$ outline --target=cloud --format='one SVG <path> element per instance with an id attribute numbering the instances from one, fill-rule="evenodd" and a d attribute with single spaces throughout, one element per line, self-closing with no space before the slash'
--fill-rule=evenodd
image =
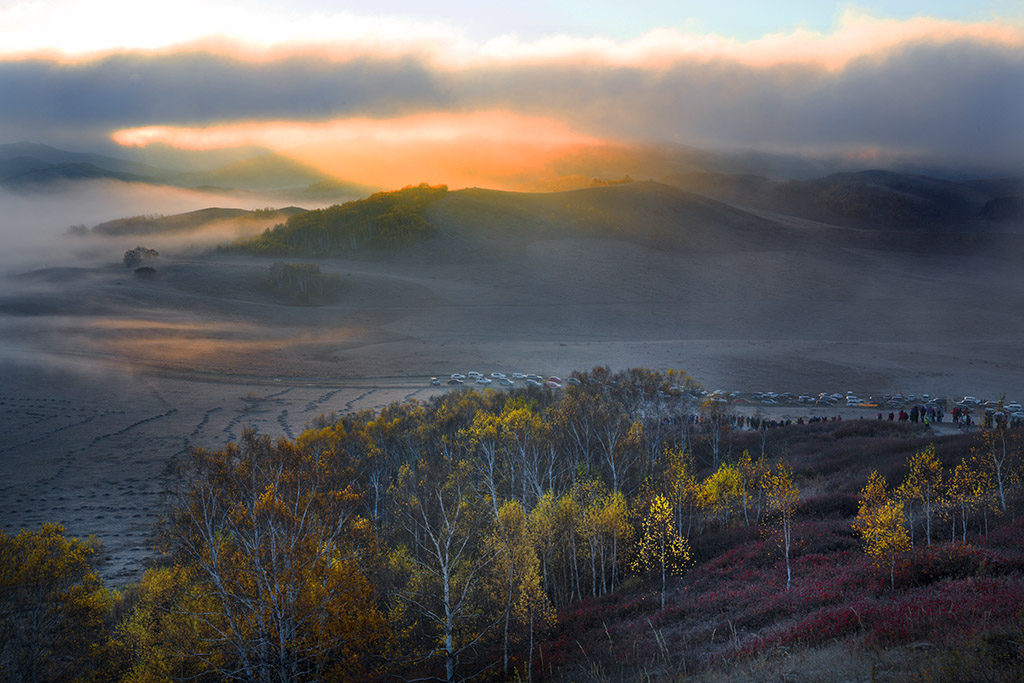
<path id="1" fill-rule="evenodd" d="M 281 40 L 250 27 L 254 39 L 212 41 L 180 31 L 164 41 L 146 39 L 150 49 L 0 60 L 0 139 L 63 140 L 76 137 L 136 144 L 147 138 L 181 146 L 240 145 L 260 141 L 277 149 L 306 145 L 311 137 L 333 145 L 360 138 L 364 163 L 376 143 L 387 154 L 402 134 L 409 153 L 451 153 L 451 148 L 425 145 L 423 122 L 460 127 L 471 121 L 490 121 L 493 131 L 555 131 L 565 141 L 666 142 L 708 147 L 825 154 L 906 156 L 1009 167 L 1024 157 L 1024 27 L 1006 22 L 964 23 L 924 18 L 896 21 L 849 12 L 831 33 L 797 30 L 746 42 L 661 28 L 628 41 L 558 35 L 529 43 L 505 36 L 476 46 L 456 30 L 440 24 L 414 27 L 366 19 L 351 25 L 327 16 L 315 30 L 297 19 L 280 27 Z M 479 131 L 469 125 L 461 135 L 464 142 L 480 139 Z M 165 41 L 184 37 L 192 41 L 188 50 Z"/>

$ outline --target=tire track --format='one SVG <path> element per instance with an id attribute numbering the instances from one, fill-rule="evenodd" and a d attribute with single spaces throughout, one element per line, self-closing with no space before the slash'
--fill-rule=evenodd
<path id="1" fill-rule="evenodd" d="M 407 402 L 412 400 L 416 395 L 421 393 L 427 389 L 425 388 L 419 388 L 404 396 L 403 401 Z"/>
<path id="2" fill-rule="evenodd" d="M 318 407 L 332 398 L 343 390 L 339 388 L 328 392 L 315 399 L 308 402 L 304 409 L 305 412 L 310 412 L 316 410 Z"/>
<path id="3" fill-rule="evenodd" d="M 367 391 L 353 399 L 350 400 L 345 403 L 345 410 L 349 412 L 354 412 L 354 407 L 353 409 L 354 404 L 376 392 L 377 390 L 376 388 L 372 388 Z"/>
<path id="4" fill-rule="evenodd" d="M 107 414 L 94 414 L 81 421 L 73 423 L 51 430 L 31 439 L 0 449 L 0 454 L 9 452 L 17 448 L 34 444 L 49 438 L 55 435 L 73 428 L 88 424 Z"/>
<path id="5" fill-rule="evenodd" d="M 209 423 L 212 416 L 213 415 L 223 409 L 220 405 L 205 412 L 201 420 L 183 440 L 184 446 L 183 452 L 187 451 L 191 447 L 194 440 L 198 438 L 200 433 Z"/>
<path id="6" fill-rule="evenodd" d="M 63 457 L 61 463 L 52 477 L 43 481 L 52 481 L 62 476 L 77 459 L 77 455 L 97 446 L 104 440 L 124 435 L 139 427 L 178 413 L 178 408 L 172 408 L 162 413 L 138 420 L 116 431 L 106 433 L 95 437 L 87 444 L 77 449 L 67 451 Z"/>
<path id="7" fill-rule="evenodd" d="M 290 425 L 287 419 L 289 410 L 285 409 L 277 416 L 277 421 L 283 430 L 288 439 L 294 440 L 294 434 Z"/>
<path id="8" fill-rule="evenodd" d="M 271 400 L 288 393 L 293 391 L 294 387 L 289 387 L 282 390 L 266 396 L 263 400 Z"/>

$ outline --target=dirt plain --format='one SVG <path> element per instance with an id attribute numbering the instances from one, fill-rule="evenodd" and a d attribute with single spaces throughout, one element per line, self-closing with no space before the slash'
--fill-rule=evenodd
<path id="1" fill-rule="evenodd" d="M 853 229 L 727 206 L 653 182 L 535 196 L 472 190 L 451 194 L 429 209 L 440 235 L 407 253 L 385 256 L 360 253 L 316 260 L 324 272 L 341 276 L 338 297 L 321 305 L 303 306 L 269 287 L 266 276 L 273 259 L 234 254 L 164 255 L 153 278 L 139 278 L 118 262 L 34 269 L 7 279 L 0 303 L 0 524 L 8 534 L 52 520 L 79 537 L 97 533 L 111 556 L 103 575 L 115 585 L 136 578 L 153 550 L 153 526 L 162 510 L 170 464 L 191 447 L 219 448 L 249 427 L 291 438 L 320 414 L 370 409 L 451 389 L 430 386 L 429 377 L 471 370 L 565 375 L 597 365 L 684 369 L 710 389 L 809 393 L 853 391 L 862 397 L 891 393 L 1024 398 L 1024 281 L 1019 275 L 1024 243 L 1020 234 L 907 233 Z M 815 415 L 815 408 L 763 408 L 768 415 Z"/>

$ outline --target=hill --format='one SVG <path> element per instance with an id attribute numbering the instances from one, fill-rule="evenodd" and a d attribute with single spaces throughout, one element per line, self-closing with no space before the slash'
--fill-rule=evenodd
<path id="1" fill-rule="evenodd" d="M 16 159 L 32 160 L 37 164 L 57 166 L 73 164 L 87 164 L 114 173 L 157 178 L 167 175 L 167 171 L 150 165 L 124 159 L 89 153 L 70 152 L 45 145 L 27 142 L 0 144 L 0 162 L 6 162 Z"/>
<path id="2" fill-rule="evenodd" d="M 651 181 L 644 181 L 553 193 L 515 193 L 476 189 L 458 191 L 428 207 L 425 215 L 439 229 L 444 251 L 453 258 L 489 257 L 502 250 L 515 249 L 538 240 L 593 237 L 626 241 L 659 250 L 697 252 L 747 246 L 752 242 L 770 242 L 777 233 L 776 223 L 710 198 Z"/>
<path id="3" fill-rule="evenodd" d="M 434 229 L 423 215 L 424 207 L 447 194 L 447 186 L 431 187 L 424 184 L 396 191 L 376 193 L 367 198 L 291 216 L 284 224 L 278 225 L 259 236 L 236 242 L 225 249 L 273 255 L 287 254 L 324 255 L 358 251 L 363 248 L 389 250 L 417 243 L 433 233 Z"/>
<path id="4" fill-rule="evenodd" d="M 992 228 L 997 222 L 1014 216 L 997 208 L 1011 197 L 1020 194 L 1024 179 L 955 181 L 917 175 L 876 170 L 833 174 L 809 180 L 778 181 L 755 175 L 732 175 L 720 173 L 691 173 L 666 176 L 664 182 L 728 202 L 807 219 L 855 227 L 884 228 L 927 231 L 970 231 Z"/>
<path id="5" fill-rule="evenodd" d="M 341 183 L 312 168 L 277 154 L 262 154 L 207 170 L 182 173 L 128 160 L 96 154 L 71 152 L 40 144 L 23 142 L 0 145 L 0 185 L 15 189 L 42 189 L 53 182 L 104 179 L 217 190 L 281 191 L 306 192 L 309 197 L 348 197 L 366 189 L 354 184 Z"/>
<path id="6" fill-rule="evenodd" d="M 172 175 L 169 180 L 175 184 L 188 187 L 209 186 L 253 190 L 301 190 L 315 184 L 329 179 L 327 175 L 315 169 L 278 154 L 265 154 L 225 165 L 208 171 Z"/>
<path id="7" fill-rule="evenodd" d="M 199 230 L 215 223 L 236 225 L 258 222 L 263 223 L 285 221 L 290 217 L 307 211 L 298 207 L 286 207 L 282 209 L 249 210 L 225 208 L 210 208 L 168 216 L 151 216 L 143 215 L 118 219 L 99 224 L 90 229 L 93 234 L 113 236 L 118 235 L 148 235 Z"/>

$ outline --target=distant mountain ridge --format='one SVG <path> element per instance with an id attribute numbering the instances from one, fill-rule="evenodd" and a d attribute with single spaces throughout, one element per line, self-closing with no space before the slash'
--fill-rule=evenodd
<path id="1" fill-rule="evenodd" d="M 36 143 L 20 142 L 0 145 L 0 186 L 18 190 L 42 190 L 54 182 L 105 179 L 212 190 L 290 191 L 298 195 L 308 189 L 315 195 L 351 196 L 367 188 L 334 180 L 318 170 L 277 154 L 264 154 L 201 172 L 178 172 L 124 159 L 89 153 L 71 152 Z"/>
<path id="2" fill-rule="evenodd" d="M 0 144 L 0 163 L 21 159 L 39 164 L 35 170 L 40 170 L 47 166 L 89 165 L 116 174 L 125 174 L 144 177 L 158 178 L 168 175 L 168 171 L 138 162 L 91 153 L 70 152 L 41 144 L 26 142 Z M 3 177 L 8 176 L 4 172 Z"/>
<path id="3" fill-rule="evenodd" d="M 922 230 L 970 230 L 988 227 L 994 222 L 1012 220 L 1019 214 L 1014 209 L 1024 194 L 1024 177 L 968 181 L 958 181 L 880 170 L 866 170 L 833 174 L 810 180 L 779 181 L 753 175 L 733 175 L 709 172 L 670 175 L 661 179 L 665 183 L 734 204 L 819 221 L 849 226 Z"/>
<path id="4" fill-rule="evenodd" d="M 759 154 L 722 154 L 678 146 L 629 148 L 612 146 L 581 151 L 555 162 L 550 179 L 536 182 L 541 189 L 562 191 L 628 175 L 637 178 L 657 178 L 661 182 L 741 209 L 763 211 L 847 227 L 925 231 L 1024 230 L 1024 177 L 959 180 L 888 170 L 841 171 L 807 178 L 809 173 L 824 172 L 837 165 L 783 155 Z M 201 172 L 181 173 L 99 154 L 69 152 L 45 145 L 25 142 L 0 145 L 0 186 L 17 191 L 43 191 L 53 183 L 103 179 L 181 187 L 224 193 L 236 190 L 280 193 L 294 203 L 342 201 L 366 196 L 375 189 L 334 178 L 282 154 L 266 153 Z"/>
<path id="5" fill-rule="evenodd" d="M 328 176 L 316 169 L 278 154 L 266 154 L 225 165 L 208 171 L 170 175 L 169 180 L 177 185 L 189 187 L 202 186 L 212 186 L 258 190 L 285 189 L 300 190 L 327 180 Z"/>

